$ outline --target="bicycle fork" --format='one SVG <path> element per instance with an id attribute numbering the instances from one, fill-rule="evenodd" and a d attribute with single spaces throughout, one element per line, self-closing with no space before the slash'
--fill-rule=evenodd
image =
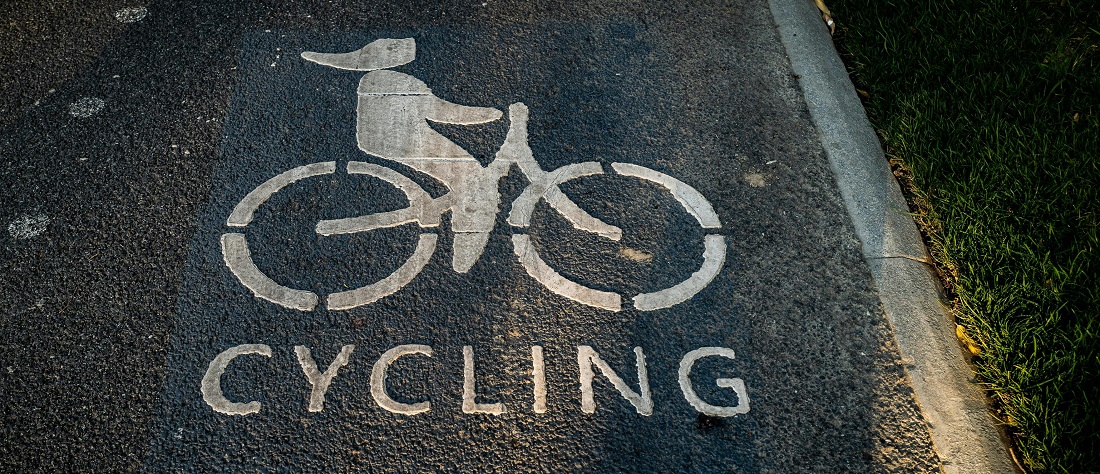
<path id="1" fill-rule="evenodd" d="M 483 253 L 500 207 L 499 181 L 508 175 L 514 163 L 529 181 L 529 185 L 513 204 L 508 221 L 514 227 L 524 228 L 528 226 L 531 212 L 538 201 L 544 199 L 578 228 L 616 241 L 621 238 L 621 229 L 603 222 L 581 209 L 558 188 L 558 184 L 573 177 L 603 173 L 598 163 L 592 162 L 570 165 L 549 172 L 543 171 L 534 158 L 528 142 L 527 126 L 529 110 L 523 102 L 509 105 L 509 131 L 503 144 L 488 167 L 484 168 L 467 188 L 460 190 L 458 201 L 452 209 L 452 229 L 455 233 L 452 268 L 457 272 L 466 273 Z"/>

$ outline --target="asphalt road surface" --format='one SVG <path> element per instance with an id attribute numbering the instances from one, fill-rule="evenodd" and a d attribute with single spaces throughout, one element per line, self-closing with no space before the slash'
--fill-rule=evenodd
<path id="1" fill-rule="evenodd" d="M 910 472 L 938 470 L 938 461 L 848 217 L 765 2 L 151 2 L 94 2 L 10 2 L 0 7 L 0 225 L 0 385 L 3 417 L 0 468 L 15 471 L 248 471 Z M 402 63 L 340 68 L 305 59 L 302 52 L 349 53 L 380 39 L 413 39 L 415 56 Z M 318 234 L 317 223 L 412 209 L 418 195 L 433 203 L 412 217 L 357 232 Z M 583 228 L 559 196 L 623 234 L 618 240 Z M 428 100 L 500 112 L 477 121 L 423 105 Z M 431 154 L 424 137 L 443 137 L 478 163 Z M 526 221 L 511 219 L 524 202 L 535 203 Z M 526 136 L 519 135 L 518 108 L 527 110 Z M 494 168 L 520 154 L 533 160 Z M 424 126 L 415 137 L 400 121 Z M 483 250 L 457 240 L 485 240 Z M 233 221 L 239 207 L 251 218 Z"/>

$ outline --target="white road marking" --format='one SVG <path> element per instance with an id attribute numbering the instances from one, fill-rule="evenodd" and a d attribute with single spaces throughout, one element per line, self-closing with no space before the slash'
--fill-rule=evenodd
<path id="1" fill-rule="evenodd" d="M 376 40 L 356 51 L 348 53 L 328 53 L 306 52 L 301 53 L 302 58 L 319 64 L 346 70 L 369 71 L 400 66 L 412 62 L 415 58 L 415 40 L 411 38 L 405 39 L 382 39 Z"/>
<path id="2" fill-rule="evenodd" d="M 720 221 L 708 200 L 692 187 L 668 175 L 642 166 L 626 163 L 612 163 L 612 168 L 620 174 L 644 179 L 661 185 L 668 189 L 687 211 L 694 216 L 703 228 L 721 228 Z"/>
<path id="3" fill-rule="evenodd" d="M 452 268 L 458 273 L 467 273 L 478 260 L 486 247 L 490 234 L 489 232 L 464 232 L 454 231 L 454 250 L 452 256 Z"/>
<path id="4" fill-rule="evenodd" d="M 432 128 L 429 122 L 463 125 L 475 125 L 499 120 L 504 114 L 495 108 L 467 106 L 450 102 L 435 96 L 425 83 L 408 74 L 389 70 L 378 70 L 367 73 L 361 80 L 358 89 L 356 136 L 359 149 L 367 153 L 403 164 L 443 182 L 458 201 L 452 209 L 451 226 L 455 232 L 468 234 L 455 238 L 452 269 L 463 274 L 472 267 L 483 251 L 499 208 L 500 196 L 497 189 L 500 174 L 484 167 L 466 150 Z"/>
<path id="5" fill-rule="evenodd" d="M 320 373 L 308 347 L 298 345 L 294 347 L 297 358 L 304 372 L 312 387 L 309 399 L 308 411 L 313 412 L 322 412 L 326 393 L 332 381 L 340 368 L 348 364 L 350 355 L 356 346 L 345 344 L 324 373 Z"/>
<path id="6" fill-rule="evenodd" d="M 117 10 L 114 14 L 115 19 L 121 23 L 127 24 L 130 23 L 134 23 L 145 18 L 148 12 L 146 8 L 142 6 L 138 6 L 136 7 L 128 7 Z"/>
<path id="7" fill-rule="evenodd" d="M 300 166 L 282 173 L 270 179 L 258 186 L 241 200 L 234 209 L 227 220 L 227 225 L 231 227 L 245 227 L 250 223 L 257 208 L 269 199 L 273 194 L 286 186 L 304 178 L 326 174 L 335 173 L 336 161 L 329 161 Z"/>
<path id="8" fill-rule="evenodd" d="M 316 233 L 323 235 L 332 235 L 363 232 L 381 228 L 393 227 L 417 221 L 421 227 L 437 227 L 440 223 L 440 213 L 431 207 L 432 197 L 411 179 L 389 168 L 366 162 L 352 161 L 348 163 L 347 170 L 349 174 L 364 174 L 381 179 L 400 189 L 406 196 L 409 202 L 409 208 L 357 217 L 319 221 L 316 227 Z"/>
<path id="9" fill-rule="evenodd" d="M 385 352 L 373 366 L 370 383 L 372 397 L 379 406 L 388 411 L 411 416 L 420 413 L 430 411 L 430 402 L 426 401 L 409 404 L 401 403 L 394 400 L 387 393 L 385 383 L 388 367 L 399 357 L 412 354 L 421 354 L 431 357 L 433 352 L 431 347 L 426 345 L 400 345 Z"/>
<path id="10" fill-rule="evenodd" d="M 543 346 L 532 346 L 531 350 L 532 354 L 532 376 L 534 388 L 534 401 L 532 407 L 532 411 L 536 413 L 546 413 L 547 409 L 547 383 L 545 377 L 545 367 Z"/>
<path id="11" fill-rule="evenodd" d="M 635 347 L 640 393 L 634 392 L 599 356 L 591 346 L 578 346 L 577 358 L 580 375 L 581 397 L 582 412 L 590 414 L 595 412 L 595 404 L 592 383 L 594 377 L 593 364 L 608 379 L 624 398 L 628 400 L 635 408 L 638 413 L 644 416 L 650 416 L 653 412 L 653 403 L 648 380 L 645 358 L 641 347 Z"/>
<path id="12" fill-rule="evenodd" d="M 597 162 L 584 162 L 564 166 L 548 173 L 542 172 L 534 177 L 528 176 L 533 182 L 514 200 L 508 218 L 509 225 L 520 227 L 529 227 L 535 205 L 542 198 L 578 229 L 597 234 L 614 241 L 621 239 L 622 232 L 620 228 L 605 223 L 587 213 L 561 192 L 557 185 L 579 177 L 602 174 L 602 167 Z"/>
<path id="13" fill-rule="evenodd" d="M 301 53 L 305 60 L 341 69 L 368 71 L 359 81 L 355 135 L 359 149 L 376 157 L 401 163 L 442 182 L 450 191 L 435 199 L 408 177 L 395 170 L 367 162 L 348 162 L 348 173 L 375 176 L 402 190 L 410 204 L 404 209 L 341 219 L 319 220 L 315 231 L 322 235 L 349 234 L 417 222 L 422 227 L 439 227 L 442 214 L 449 212 L 453 238 L 452 267 L 458 273 L 468 272 L 483 254 L 500 209 L 499 182 L 516 164 L 530 183 L 513 203 L 507 221 L 515 227 L 529 227 L 535 205 L 544 200 L 575 227 L 614 240 L 621 240 L 622 230 L 587 213 L 561 191 L 557 185 L 574 178 L 604 173 L 597 161 L 572 164 L 547 172 L 534 159 L 527 137 L 528 108 L 522 102 L 509 105 L 509 133 L 490 166 L 482 166 L 468 151 L 436 131 L 427 122 L 472 125 L 499 120 L 503 114 L 495 108 L 460 105 L 435 96 L 426 83 L 408 74 L 387 69 L 414 61 L 416 48 L 414 39 L 379 39 L 352 53 Z M 226 265 L 255 295 L 289 308 L 309 311 L 317 306 L 317 294 L 280 285 L 256 269 L 243 234 L 227 233 L 221 238 Z M 622 299 L 618 294 L 596 290 L 566 279 L 540 259 L 527 235 L 513 235 L 514 250 L 527 273 L 555 293 L 585 304 L 614 311 L 621 310 Z M 412 256 L 395 272 L 373 284 L 327 296 L 327 308 L 340 311 L 368 304 L 402 289 L 424 268 L 434 251 L 439 236 L 423 233 Z M 723 236 L 706 236 L 703 266 L 684 282 L 667 289 L 633 297 L 638 310 L 662 309 L 683 302 L 708 285 L 722 268 L 726 251 Z M 712 205 L 694 188 L 664 173 L 628 163 L 612 163 L 612 168 L 619 174 L 647 180 L 666 187 L 704 229 L 722 227 Z M 303 165 L 282 173 L 257 186 L 236 205 L 226 222 L 229 227 L 245 227 L 251 222 L 258 207 L 283 188 L 307 177 L 335 173 L 335 161 Z M 626 251 L 626 256 L 648 261 L 653 257 Z"/>
<path id="14" fill-rule="evenodd" d="M 431 162 L 466 162 L 482 168 L 470 153 L 429 126 L 428 121 L 458 125 L 473 125 L 495 121 L 503 116 L 502 111 L 489 107 L 478 107 L 456 104 L 435 96 L 424 82 L 408 74 L 389 70 L 367 72 L 359 83 L 357 113 L 365 119 L 357 120 L 356 135 L 358 146 L 361 150 L 376 156 L 401 162 L 436 177 L 452 188 L 465 176 L 456 173 L 454 167 L 432 167 Z"/>
<path id="15" fill-rule="evenodd" d="M 203 400 L 217 412 L 230 415 L 247 415 L 257 413 L 261 407 L 261 403 L 257 401 L 242 403 L 232 402 L 225 398 L 221 388 L 221 377 L 229 364 L 233 359 L 241 355 L 252 354 L 262 355 L 268 357 L 272 357 L 272 351 L 269 346 L 261 344 L 243 344 L 228 349 L 222 352 L 211 361 L 201 383 L 201 392 L 203 396 Z"/>
<path id="16" fill-rule="evenodd" d="M 463 392 L 462 409 L 463 413 L 472 414 L 483 414 L 500 415 L 506 412 L 505 406 L 501 403 L 476 403 L 476 389 L 474 356 L 472 346 L 463 346 L 464 365 L 463 374 Z"/>
<path id="17" fill-rule="evenodd" d="M 418 221 L 419 210 L 413 207 L 408 207 L 402 209 L 349 218 L 345 218 L 319 221 L 316 227 L 316 233 L 327 236 L 364 232 L 377 229 L 395 227 Z"/>
<path id="18" fill-rule="evenodd" d="M 726 253 L 725 237 L 721 235 L 710 234 L 705 236 L 704 261 L 699 270 L 695 272 L 686 280 L 672 287 L 656 292 L 640 294 L 633 297 L 634 307 L 639 310 L 646 311 L 667 308 L 688 300 L 708 285 L 722 269 Z"/>
<path id="19" fill-rule="evenodd" d="M 717 356 L 735 360 L 734 350 L 728 348 L 718 347 L 702 347 L 686 354 L 682 359 L 679 365 L 678 376 L 679 385 L 685 398 L 691 406 L 701 413 L 712 416 L 727 417 L 748 413 L 750 409 L 746 386 L 743 380 L 739 378 L 721 378 L 716 380 L 717 387 L 734 389 L 739 403 L 734 407 L 717 406 L 709 404 L 702 400 L 694 390 L 690 378 L 690 374 L 694 364 L 697 360 L 706 357 Z"/>
<path id="20" fill-rule="evenodd" d="M 327 307 L 331 310 L 344 310 L 372 303 L 399 290 L 409 283 L 423 268 L 430 260 L 436 246 L 438 235 L 429 233 L 421 234 L 415 251 L 405 263 L 394 272 L 377 282 L 352 290 L 331 294 L 327 298 Z"/>
<path id="21" fill-rule="evenodd" d="M 235 276 L 256 296 L 288 308 L 304 311 L 310 311 L 316 307 L 319 298 L 314 292 L 293 289 L 279 284 L 268 277 L 258 269 L 251 258 L 247 242 L 243 234 L 235 233 L 224 233 L 221 239 L 224 261 Z"/>
<path id="22" fill-rule="evenodd" d="M 584 304 L 614 311 L 621 311 L 621 296 L 615 293 L 601 291 L 586 287 L 571 281 L 563 277 L 545 263 L 532 248 L 529 236 L 524 234 L 513 234 L 512 239 L 515 252 L 527 273 L 554 293 Z"/>
<path id="23" fill-rule="evenodd" d="M 83 97 L 69 105 L 69 114 L 74 117 L 81 118 L 89 118 L 102 110 L 105 106 L 105 101 L 102 99 L 94 97 Z"/>
<path id="24" fill-rule="evenodd" d="M 50 221 L 49 217 L 43 214 L 35 214 L 33 215 L 25 215 L 18 218 L 11 222 L 8 227 L 8 231 L 11 236 L 16 239 L 29 239 L 37 236 L 43 233 L 48 227 Z"/>
<path id="25" fill-rule="evenodd" d="M 639 388 L 637 393 L 608 365 L 590 345 L 576 346 L 582 413 L 593 414 L 596 408 L 593 383 L 597 369 L 640 415 L 649 416 L 655 411 L 645 355 L 641 347 L 634 347 Z M 691 380 L 692 367 L 700 359 L 715 356 L 735 361 L 734 350 L 722 347 L 701 347 L 684 355 L 678 364 L 677 379 L 685 400 L 701 414 L 726 417 L 749 413 L 749 399 L 745 382 L 739 378 L 719 378 L 714 381 L 718 387 L 732 390 L 737 398 L 736 406 L 716 406 L 704 402 L 694 390 Z M 221 377 L 235 358 L 248 354 L 272 357 L 272 348 L 262 344 L 242 344 L 223 351 L 210 362 L 201 382 L 201 391 L 205 402 L 217 412 L 229 415 L 246 415 L 260 412 L 261 402 L 236 403 L 226 399 L 221 389 Z M 413 415 L 429 411 L 432 405 L 427 400 L 410 404 L 395 401 L 386 390 L 387 369 L 400 357 L 417 354 L 433 357 L 433 349 L 428 345 L 408 344 L 394 347 L 383 353 L 373 365 L 370 377 L 370 393 L 379 407 L 394 413 Z M 297 360 L 311 385 L 308 412 L 322 412 L 327 391 L 340 369 L 348 365 L 355 345 L 343 345 L 324 373 L 320 372 L 309 348 L 299 345 L 293 347 Z M 499 415 L 509 412 L 503 403 L 477 403 L 475 356 L 472 346 L 463 346 L 463 382 L 461 411 L 466 414 L 484 414 Z M 547 385 L 545 375 L 544 351 L 542 346 L 531 346 L 534 401 L 531 412 L 538 414 L 546 413 Z M 438 384 L 438 380 L 429 380 L 429 384 Z"/>

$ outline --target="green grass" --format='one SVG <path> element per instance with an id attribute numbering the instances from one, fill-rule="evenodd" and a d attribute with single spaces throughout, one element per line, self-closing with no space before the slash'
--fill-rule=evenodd
<path id="1" fill-rule="evenodd" d="M 998 418 L 1010 426 L 1022 464 L 1036 472 L 1100 472 L 1100 43 L 1100 2 L 997 0 L 978 1 L 838 0 L 830 5 L 840 26 L 836 36 L 858 88 L 866 92 L 866 104 L 873 124 L 883 138 L 890 158 L 911 171 L 914 199 L 927 229 L 930 246 L 957 298 L 955 316 L 982 349 L 975 368 L 998 405 Z"/>

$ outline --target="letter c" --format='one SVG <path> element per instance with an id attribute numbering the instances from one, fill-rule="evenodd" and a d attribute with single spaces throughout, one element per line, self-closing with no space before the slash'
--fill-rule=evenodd
<path id="1" fill-rule="evenodd" d="M 707 415 L 721 417 L 728 417 L 749 412 L 749 399 L 744 381 L 739 378 L 718 378 L 715 383 L 718 387 L 733 389 L 738 399 L 738 405 L 730 407 L 711 405 L 702 400 L 696 393 L 691 385 L 690 374 L 694 364 L 699 359 L 711 356 L 721 356 L 732 360 L 736 357 L 732 349 L 720 347 L 703 347 L 687 353 L 680 362 L 678 374 L 680 387 L 688 403 L 699 412 Z"/>
<path id="2" fill-rule="evenodd" d="M 377 404 L 388 411 L 408 415 L 413 415 L 430 410 L 430 402 L 426 401 L 410 404 L 401 403 L 394 400 L 386 393 L 385 382 L 388 367 L 399 357 L 411 354 L 421 354 L 431 357 L 433 352 L 431 347 L 426 345 L 400 345 L 385 352 L 373 366 L 370 383 L 372 396 Z"/>
<path id="3" fill-rule="evenodd" d="M 272 357 L 272 350 L 269 346 L 261 344 L 243 344 L 225 350 L 212 360 L 201 382 L 201 390 L 204 401 L 216 411 L 227 415 L 248 415 L 258 412 L 261 407 L 261 402 L 253 401 L 245 403 L 238 403 L 232 402 L 225 398 L 221 388 L 221 377 L 230 362 L 238 356 L 248 354 L 255 354 Z"/>

